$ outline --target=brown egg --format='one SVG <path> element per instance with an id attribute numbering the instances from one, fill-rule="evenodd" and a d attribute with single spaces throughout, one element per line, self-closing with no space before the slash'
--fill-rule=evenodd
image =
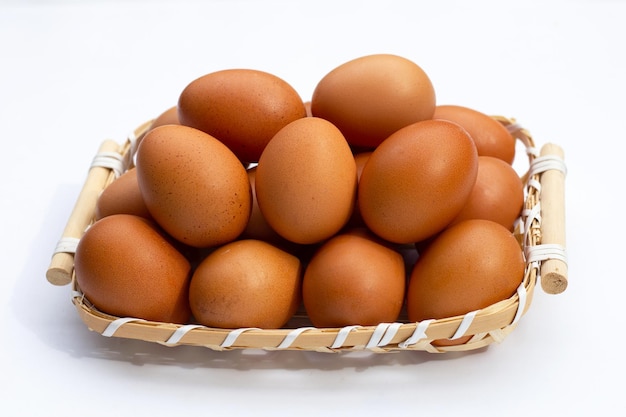
<path id="1" fill-rule="evenodd" d="M 407 295 L 407 311 L 409 320 L 418 322 L 427 319 L 439 319 L 461 315 L 483 308 L 512 296 L 522 281 L 525 265 L 523 254 L 518 242 L 512 233 L 500 224 L 487 220 L 466 220 L 447 229 L 438 236 L 419 257 L 411 273 Z M 447 343 L 463 343 L 468 337 Z"/>
<path id="2" fill-rule="evenodd" d="M 354 155 L 355 162 L 357 167 L 357 181 L 360 181 L 361 174 L 366 162 L 369 158 L 372 152 L 370 151 L 362 151 L 364 152 L 359 152 Z M 350 221 L 348 223 L 348 227 L 352 228 L 359 227 L 364 227 L 365 225 L 361 216 L 358 206 L 358 201 L 355 205 Z M 357 198 L 358 200 L 358 193 Z"/>
<path id="3" fill-rule="evenodd" d="M 215 137 L 227 145 L 242 161 L 253 162 L 257 161 L 267 143 L 280 129 L 293 120 L 306 117 L 306 111 L 303 101 L 294 88 L 281 78 L 262 71 L 247 69 L 227 69 L 207 74 L 191 82 L 181 93 L 178 103 L 178 115 L 181 123 L 201 130 Z"/>
<path id="4" fill-rule="evenodd" d="M 349 325 L 376 325 L 383 322 L 393 322 L 397 320 L 404 301 L 405 285 L 405 265 L 402 255 L 384 242 L 361 229 L 334 236 L 317 251 L 306 268 L 303 281 L 303 301 L 309 318 L 316 327 L 341 327 Z"/>
<path id="5" fill-rule="evenodd" d="M 177 106 L 172 106 L 166 110 L 157 117 L 153 121 L 150 128 L 152 129 L 156 127 L 168 124 L 180 124 L 178 116 L 178 110 Z"/>
<path id="6" fill-rule="evenodd" d="M 121 317 L 132 317 L 161 322 L 184 323 L 189 320 L 188 288 L 190 275 L 190 264 L 148 220 L 137 216 L 122 214 L 108 216 L 96 222 L 88 229 L 80 240 L 75 253 L 75 270 L 77 283 L 89 301 L 98 309 L 106 313 Z"/>
<path id="7" fill-rule="evenodd" d="M 151 216 L 145 204 L 139 188 L 137 180 L 136 169 L 132 168 L 123 174 L 106 187 L 100 195 L 97 201 L 95 211 L 95 217 L 97 220 L 113 214 L 131 214 L 150 219 Z"/>
<path id="8" fill-rule="evenodd" d="M 478 175 L 472 191 L 463 208 L 451 224 L 455 224 L 461 221 L 471 219 L 484 219 L 494 221 L 511 230 L 520 215 L 524 202 L 524 184 L 512 166 L 499 158 L 486 156 L 478 156 Z"/>
<path id="9" fill-rule="evenodd" d="M 501 159 L 510 164 L 514 162 L 516 140 L 501 123 L 489 116 L 483 113 L 471 108 L 456 105 L 440 105 L 435 108 L 433 119 L 440 119 L 452 121 L 460 125 L 465 128 L 473 139 L 476 145 L 479 156 L 492 156 Z"/>
<path id="10" fill-rule="evenodd" d="M 357 179 L 361 180 L 360 179 L 365 164 L 371 155 L 372 151 L 363 151 L 365 152 L 360 152 L 354 155 L 355 162 L 357 167 Z"/>
<path id="11" fill-rule="evenodd" d="M 339 128 L 351 145 L 370 147 L 375 147 L 395 131 L 413 123 L 432 118 L 435 106 L 435 92 L 430 79 L 420 66 L 406 58 L 389 54 L 376 54 L 357 58 L 338 66 L 321 79 L 314 90 L 311 101 L 311 111 L 313 115 L 329 120 Z"/>
<path id="12" fill-rule="evenodd" d="M 267 329 L 282 327 L 294 314 L 301 301 L 301 289 L 302 267 L 300 261 L 295 257 L 265 242 L 251 239 L 232 242 L 214 251 L 203 260 L 193 274 L 189 291 L 191 308 L 196 321 L 209 327 L 228 328 L 257 327 Z"/>
<path id="13" fill-rule="evenodd" d="M 256 195 L 260 209 L 269 225 L 280 235 L 293 242 L 303 244 L 318 243 L 337 233 L 350 219 L 355 204 L 357 180 L 356 163 L 348 145 L 340 131 L 331 122 L 315 117 L 307 117 L 292 122 L 279 131 L 268 144 L 260 158 L 256 173 Z"/>
<path id="14" fill-rule="evenodd" d="M 179 125 L 165 125 L 156 128 L 147 133 L 137 151 L 136 158 L 137 179 L 145 203 L 156 222 L 170 235 L 184 244 L 195 247 L 217 246 L 233 240 L 241 234 L 247 225 L 251 210 L 251 189 L 246 170 L 237 158 L 223 143 L 203 132 L 190 127 Z"/>
<path id="15" fill-rule="evenodd" d="M 259 208 L 256 196 L 256 166 L 247 169 L 247 172 L 251 187 L 252 195 L 252 208 L 250 217 L 247 225 L 242 235 L 243 238 L 250 239 L 256 239 L 265 241 L 274 244 L 285 244 L 284 239 L 270 227 Z"/>
<path id="16" fill-rule="evenodd" d="M 478 157 L 472 140 L 463 128 L 453 123 L 440 120 L 427 120 L 410 125 L 394 133 L 373 151 L 362 171 L 358 189 L 358 207 L 365 224 L 375 233 L 384 239 L 396 243 L 412 243 L 424 240 L 440 231 L 452 221 L 464 205 L 474 185 L 478 169 Z"/>

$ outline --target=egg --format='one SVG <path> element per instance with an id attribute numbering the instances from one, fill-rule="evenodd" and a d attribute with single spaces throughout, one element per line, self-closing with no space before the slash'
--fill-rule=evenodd
<path id="1" fill-rule="evenodd" d="M 372 152 L 370 151 L 363 151 L 361 152 L 357 152 L 354 156 L 355 161 L 357 168 L 357 184 L 360 179 L 364 165 L 369 158 Z M 365 226 L 359 211 L 358 205 L 358 201 L 357 201 L 354 208 L 351 218 L 347 226 L 351 228 L 357 227 L 361 227 Z M 358 200 L 358 193 L 357 195 L 357 200 Z"/>
<path id="2" fill-rule="evenodd" d="M 258 161 L 260 155 L 267 143 L 280 129 L 293 120 L 306 117 L 306 111 L 304 103 L 297 91 L 284 80 L 275 75 L 262 71 L 250 69 L 226 69 L 207 74 L 194 80 L 183 89 L 178 99 L 178 116 L 181 124 L 202 130 L 226 144 L 242 161 L 251 162 Z"/>
<path id="3" fill-rule="evenodd" d="M 95 307 L 103 312 L 120 317 L 132 317 L 161 322 L 184 323 L 190 319 L 190 309 L 188 299 L 188 288 L 191 268 L 187 260 L 149 220 L 137 216 L 125 214 L 114 214 L 101 219 L 88 228 L 78 243 L 75 254 L 75 272 L 77 284 L 86 297 Z"/>
<path id="4" fill-rule="evenodd" d="M 466 129 L 476 144 L 477 149 L 479 156 L 491 156 L 499 158 L 512 165 L 515 158 L 516 144 L 516 140 L 501 123 L 488 115 L 472 108 L 456 105 L 437 105 L 433 117 L 433 118 L 446 120 L 454 122 Z"/>
<path id="5" fill-rule="evenodd" d="M 180 124 L 178 116 L 178 110 L 177 106 L 172 106 L 157 116 L 152 122 L 150 128 L 152 129 L 156 127 L 168 124 Z"/>
<path id="6" fill-rule="evenodd" d="M 142 197 L 153 219 L 170 235 L 184 244 L 194 247 L 208 247 L 220 245 L 232 241 L 242 233 L 248 223 L 252 204 L 250 184 L 246 170 L 237 157 L 221 142 L 204 132 L 187 126 L 179 125 L 164 125 L 148 131 L 137 150 L 136 159 L 137 178 Z"/>
<path id="7" fill-rule="evenodd" d="M 212 327 L 229 328 L 256 327 L 265 329 L 280 328 L 293 316 L 301 300 L 302 265 L 296 257 L 266 242 L 252 239 L 242 239 L 227 244 L 215 250 L 200 263 L 193 274 L 189 289 L 190 306 L 194 317 L 199 323 Z"/>
<path id="8" fill-rule="evenodd" d="M 335 124 L 342 132 L 351 145 L 373 148 L 394 132 L 413 123 L 431 118 L 434 112 L 436 101 L 435 93 L 432 82 L 423 69 L 411 60 L 392 54 L 374 54 L 360 57 L 344 63 L 326 74 L 316 85 L 311 100 L 311 112 L 313 116 L 324 118 Z"/>
<path id="9" fill-rule="evenodd" d="M 262 240 L 274 244 L 283 244 L 285 243 L 284 239 L 277 233 L 271 227 L 267 222 L 263 214 L 259 208 L 256 196 L 256 166 L 247 169 L 247 172 L 251 187 L 252 195 L 252 206 L 250 218 L 244 231 L 241 237 L 248 239 L 253 239 Z"/>
<path id="10" fill-rule="evenodd" d="M 419 256 L 411 272 L 407 293 L 407 312 L 409 320 L 416 322 L 428 319 L 438 319 L 463 315 L 472 311 L 481 309 L 512 296 L 522 281 L 525 268 L 525 263 L 521 247 L 513 234 L 503 226 L 490 220 L 475 219 L 461 222 L 445 230 L 431 242 L 427 249 Z M 438 341 L 439 344 L 455 344 L 464 342 L 470 338 L 466 337 L 452 341 Z"/>
<path id="11" fill-rule="evenodd" d="M 146 206 L 140 191 L 137 179 L 137 173 L 135 168 L 131 168 L 116 179 L 104 189 L 97 199 L 95 211 L 95 219 L 97 220 L 112 214 L 131 214 L 150 219 L 151 215 Z"/>
<path id="12" fill-rule="evenodd" d="M 478 173 L 478 157 L 475 145 L 466 131 L 457 124 L 440 120 L 427 120 L 404 127 L 390 136 L 373 151 L 363 168 L 358 186 L 358 207 L 364 222 L 375 234 L 388 241 L 402 244 L 413 243 L 424 240 L 440 231 L 454 219 L 463 207 L 473 188 Z"/>
<path id="13" fill-rule="evenodd" d="M 365 164 L 371 155 L 372 151 L 365 151 L 363 152 L 359 152 L 354 155 L 355 162 L 357 167 L 357 179 L 360 179 Z"/>
<path id="14" fill-rule="evenodd" d="M 311 321 L 316 327 L 341 327 L 351 325 L 376 325 L 383 322 L 393 322 L 397 320 L 403 305 L 405 290 L 405 265 L 402 255 L 387 243 L 382 241 L 363 229 L 354 229 L 349 232 L 338 234 L 323 244 L 313 256 L 305 270 L 302 289 L 304 306 Z"/>
<path id="15" fill-rule="evenodd" d="M 451 224 L 455 224 L 461 221 L 469 219 L 484 219 L 494 221 L 512 230 L 516 221 L 519 217 L 524 203 L 524 184 L 513 167 L 501 159 L 488 156 L 478 156 L 478 173 L 473 189 L 464 206 Z"/>
<path id="16" fill-rule="evenodd" d="M 256 170 L 256 195 L 259 207 L 268 224 L 280 235 L 289 241 L 300 244 L 312 244 L 321 242 L 338 232 L 350 219 L 355 205 L 357 182 L 357 173 L 355 160 L 345 139 L 339 130 L 330 122 L 316 117 L 307 117 L 292 122 L 279 131 L 267 145 L 260 158 Z"/>

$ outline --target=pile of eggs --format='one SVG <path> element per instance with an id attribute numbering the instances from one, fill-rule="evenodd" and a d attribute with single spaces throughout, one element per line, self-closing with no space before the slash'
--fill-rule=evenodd
<path id="1" fill-rule="evenodd" d="M 316 328 L 396 322 L 403 310 L 410 321 L 450 317 L 479 309 L 511 296 L 522 281 L 525 266 L 522 251 L 512 231 L 523 205 L 523 183 L 512 166 L 515 154 L 515 140 L 499 122 L 480 111 L 459 105 L 437 105 L 433 85 L 421 67 L 406 58 L 388 54 L 362 56 L 336 67 L 319 81 L 309 101 L 304 101 L 289 83 L 270 73 L 249 69 L 228 69 L 210 73 L 190 82 L 181 93 L 177 104 L 156 118 L 138 144 L 134 166 L 106 187 L 98 199 L 94 222 L 86 231 L 75 252 L 76 282 L 89 301 L 101 311 L 118 316 L 174 323 L 197 323 L 216 328 L 281 328 L 302 308 Z"/>

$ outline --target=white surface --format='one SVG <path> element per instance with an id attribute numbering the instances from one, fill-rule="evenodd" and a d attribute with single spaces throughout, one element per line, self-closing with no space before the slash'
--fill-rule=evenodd
<path id="1" fill-rule="evenodd" d="M 0 123 L 4 152 L 0 178 L 2 253 L 0 359 L 0 405 L 13 416 L 196 415 L 493 415 L 625 415 L 622 384 L 626 363 L 621 340 L 626 286 L 622 268 L 623 206 L 624 108 L 626 63 L 624 51 L 626 3 L 621 1 L 410 1 L 387 2 L 365 1 L 12 1 L 0 3 Z M 292 352 L 215 352 L 200 348 L 171 348 L 135 341 L 104 338 L 85 329 L 69 300 L 69 287 L 54 287 L 45 280 L 45 271 L 96 149 L 105 137 L 122 141 L 132 129 L 174 104 L 181 89 L 193 78 L 221 68 L 248 67 L 269 71 L 288 80 L 306 99 L 320 77 L 335 66 L 357 56 L 379 52 L 396 53 L 418 62 L 432 78 L 440 102 L 463 104 L 491 113 L 514 117 L 532 132 L 538 143 L 555 142 L 564 147 L 569 171 L 567 179 L 567 236 L 571 284 L 565 293 L 553 297 L 536 290 L 532 308 L 505 342 L 476 353 L 438 355 L 416 352 L 381 355 L 336 355 Z"/>

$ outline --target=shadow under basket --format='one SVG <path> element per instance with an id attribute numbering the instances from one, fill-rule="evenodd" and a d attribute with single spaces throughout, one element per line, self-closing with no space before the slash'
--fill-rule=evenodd
<path id="1" fill-rule="evenodd" d="M 565 245 L 565 209 L 564 186 L 566 171 L 562 149 L 558 145 L 550 144 L 537 148 L 530 134 L 514 120 L 494 115 L 524 147 L 528 161 L 528 169 L 522 177 L 525 184 L 525 202 L 514 231 L 525 257 L 526 265 L 523 279 L 513 296 L 484 308 L 460 316 L 410 323 L 403 313 L 397 322 L 379 324 L 375 326 L 348 326 L 340 328 L 315 328 L 303 312 L 298 312 L 284 328 L 278 329 L 243 328 L 239 329 L 212 328 L 196 324 L 183 325 L 149 321 L 132 317 L 115 317 L 98 310 L 86 298 L 78 286 L 74 274 L 74 254 L 78 243 L 86 228 L 93 222 L 97 199 L 104 188 L 133 165 L 133 158 L 140 139 L 150 128 L 152 120 L 140 126 L 121 144 L 107 139 L 101 145 L 89 168 L 86 179 L 62 235 L 54 251 L 46 277 L 52 285 L 71 285 L 71 299 L 86 327 L 105 336 L 135 339 L 171 346 L 190 345 L 219 350 L 241 349 L 292 350 L 331 352 L 366 350 L 380 353 L 405 350 L 416 350 L 438 353 L 479 349 L 494 343 L 499 343 L 515 328 L 530 306 L 535 287 L 539 283 L 546 293 L 559 294 L 567 288 L 567 259 Z M 432 342 L 440 339 L 463 340 L 463 343 L 443 346 Z"/>

